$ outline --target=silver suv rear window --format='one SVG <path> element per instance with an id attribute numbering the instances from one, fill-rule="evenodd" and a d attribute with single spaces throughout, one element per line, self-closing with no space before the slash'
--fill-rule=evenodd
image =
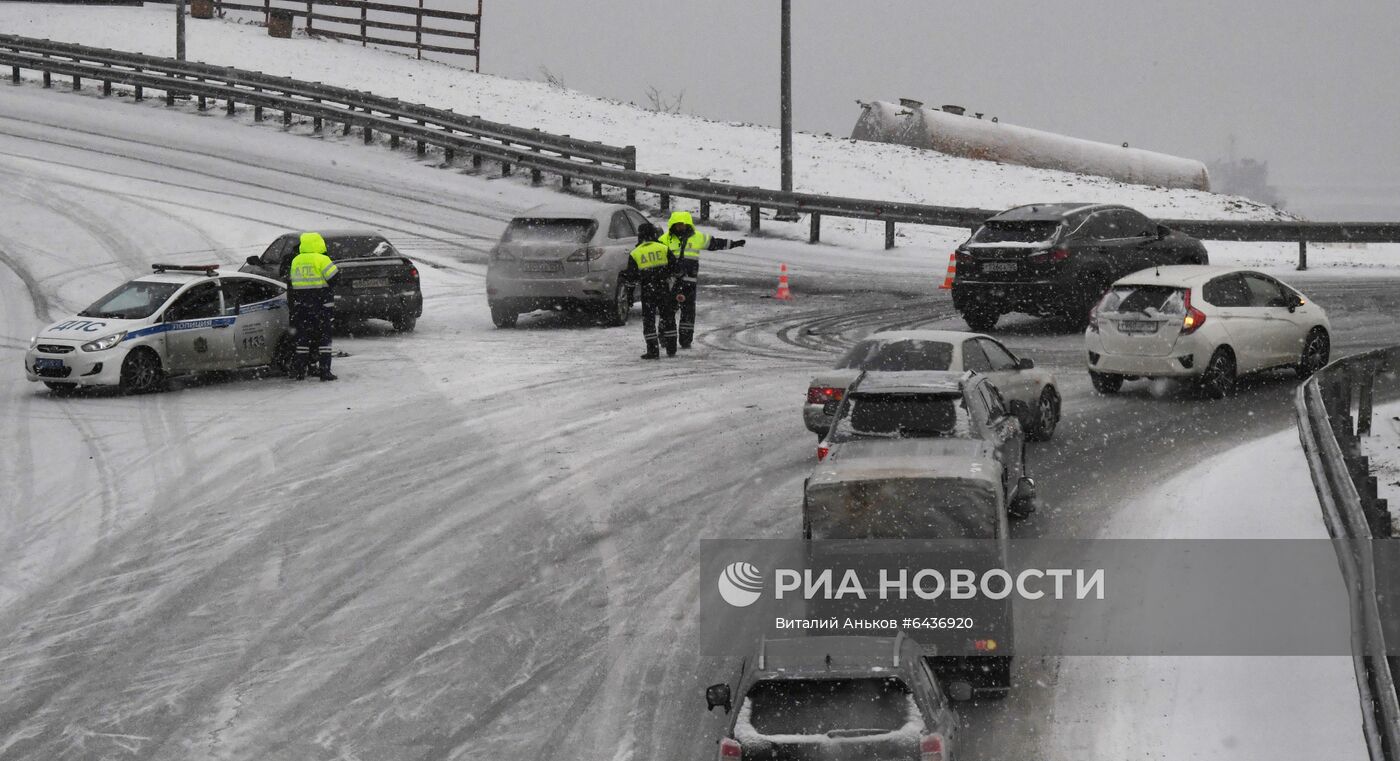
<path id="1" fill-rule="evenodd" d="M 597 221 L 589 219 L 546 218 L 516 218 L 510 223 L 503 236 L 502 242 L 526 242 L 583 244 L 591 239 L 597 227 Z"/>

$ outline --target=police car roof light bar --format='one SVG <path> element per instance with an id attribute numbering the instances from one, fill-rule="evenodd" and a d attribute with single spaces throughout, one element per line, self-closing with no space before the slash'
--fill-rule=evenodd
<path id="1" fill-rule="evenodd" d="M 157 273 L 163 273 L 168 271 L 179 272 L 201 272 L 207 275 L 211 276 L 215 274 L 220 266 L 219 264 L 197 265 L 177 265 L 156 263 L 151 265 L 153 270 Z"/>

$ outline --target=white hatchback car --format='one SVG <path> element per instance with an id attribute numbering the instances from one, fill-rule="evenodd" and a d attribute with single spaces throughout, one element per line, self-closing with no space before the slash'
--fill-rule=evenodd
<path id="1" fill-rule="evenodd" d="M 1107 394 L 1117 392 L 1126 379 L 1168 377 L 1195 379 L 1209 396 L 1217 399 L 1233 392 L 1238 376 L 1276 368 L 1291 368 L 1305 378 L 1329 362 L 1330 326 L 1325 311 L 1271 276 L 1244 269 L 1197 265 L 1180 265 L 1139 271 L 1116 282 L 1092 311 L 1085 335 L 1087 368 L 1096 391 Z"/>
<path id="2" fill-rule="evenodd" d="M 25 358 L 26 375 L 31 382 L 42 381 L 57 394 L 70 392 L 81 386 L 118 386 L 129 394 L 157 390 L 166 376 L 278 364 L 286 360 L 288 316 L 285 286 L 275 280 L 251 274 L 220 274 L 216 266 L 186 267 L 153 264 L 154 272 L 121 285 L 80 313 L 45 327 L 31 342 Z"/>

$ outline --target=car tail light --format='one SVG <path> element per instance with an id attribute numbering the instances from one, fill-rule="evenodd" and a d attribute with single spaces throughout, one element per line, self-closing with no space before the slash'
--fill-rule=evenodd
<path id="1" fill-rule="evenodd" d="M 970 253 L 962 251 L 958 251 L 954 253 L 954 258 L 956 266 L 961 267 L 970 267 L 973 263 L 974 259 Z"/>
<path id="2" fill-rule="evenodd" d="M 1099 315 L 1101 307 L 1112 292 L 1110 291 L 1099 300 L 1091 310 L 1088 319 L 1088 329 L 1096 333 L 1100 331 Z"/>
<path id="3" fill-rule="evenodd" d="M 605 250 L 599 247 L 588 247 L 578 249 L 565 259 L 566 261 L 573 262 L 581 262 L 597 260 L 604 256 Z"/>
<path id="4" fill-rule="evenodd" d="M 819 462 L 822 462 L 829 455 L 830 447 L 825 444 L 819 444 L 817 448 L 817 457 Z"/>
<path id="5" fill-rule="evenodd" d="M 824 404 L 828 402 L 838 402 L 843 399 L 844 389 L 837 387 L 820 387 L 814 386 L 809 388 L 807 399 L 808 404 Z"/>
<path id="6" fill-rule="evenodd" d="M 1065 248 L 1056 248 L 1051 250 L 1033 254 L 1028 257 L 1028 261 L 1033 264 L 1047 264 L 1060 262 L 1066 260 L 1070 257 L 1070 251 Z"/>
<path id="7" fill-rule="evenodd" d="M 1191 305 L 1191 290 L 1186 290 L 1184 300 L 1184 305 L 1186 309 L 1186 313 L 1183 319 L 1181 331 L 1181 335 L 1189 335 L 1195 332 L 1206 322 L 1207 315 Z"/>
<path id="8" fill-rule="evenodd" d="M 937 733 L 923 735 L 920 739 L 920 757 L 921 761 L 945 761 L 945 742 L 943 736 Z"/>
<path id="9" fill-rule="evenodd" d="M 742 747 L 740 743 L 731 738 L 725 738 L 720 741 L 718 758 L 722 761 L 728 761 L 732 759 L 742 759 Z"/>
<path id="10" fill-rule="evenodd" d="M 981 639 L 973 641 L 974 650 L 989 652 L 997 650 L 998 645 L 997 640 L 988 638 L 990 639 Z"/>

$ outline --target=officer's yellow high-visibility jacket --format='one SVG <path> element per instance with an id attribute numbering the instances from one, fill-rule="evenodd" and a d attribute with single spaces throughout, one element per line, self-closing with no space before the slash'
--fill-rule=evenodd
<path id="1" fill-rule="evenodd" d="M 301 235 L 298 255 L 291 262 L 289 276 L 289 286 L 295 290 L 325 288 L 329 286 L 331 280 L 338 272 L 338 268 L 326 254 L 327 246 L 322 236 L 317 233 L 309 232 Z"/>
<path id="2" fill-rule="evenodd" d="M 692 215 L 685 211 L 677 211 L 672 213 L 665 232 L 658 240 L 670 249 L 676 257 L 698 261 L 701 251 L 724 250 L 732 247 L 731 241 L 723 238 L 713 237 L 695 230 Z M 682 240 L 670 231 L 676 224 L 684 224 L 689 226 L 693 232 L 688 238 Z"/>

